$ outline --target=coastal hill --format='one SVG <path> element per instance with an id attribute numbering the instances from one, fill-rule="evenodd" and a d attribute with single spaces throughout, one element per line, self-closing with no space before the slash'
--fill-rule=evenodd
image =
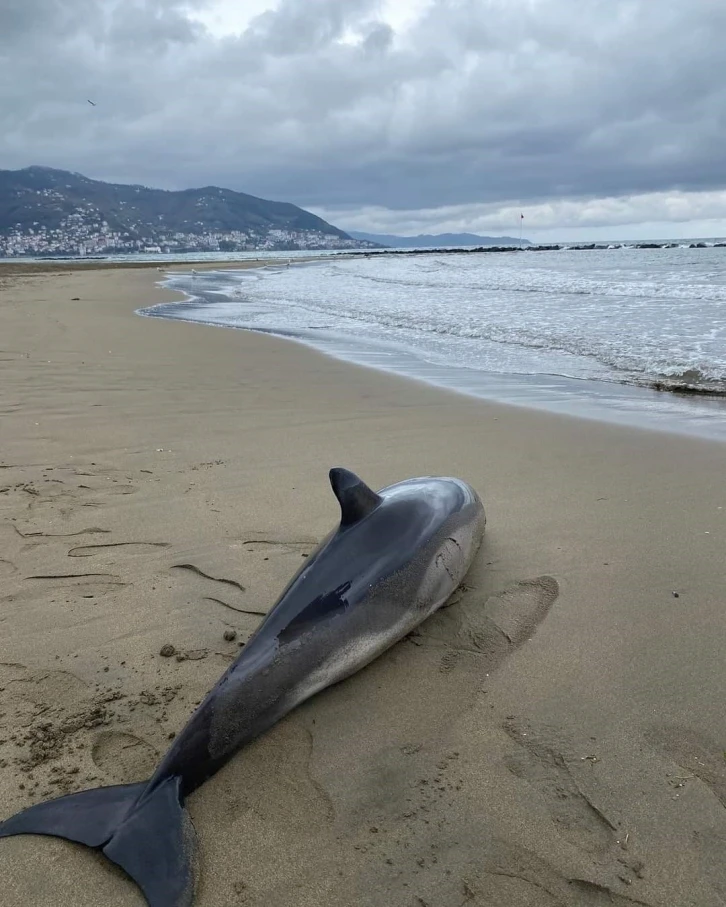
<path id="1" fill-rule="evenodd" d="M 0 255 L 75 254 L 83 255 L 141 251 L 179 252 L 186 251 L 239 251 L 247 249 L 290 249 L 372 248 L 370 243 L 356 239 L 320 218 L 290 203 L 272 201 L 214 186 L 178 191 L 168 191 L 137 185 L 112 184 L 90 179 L 80 174 L 32 165 L 19 171 L 0 170 Z"/>
<path id="2" fill-rule="evenodd" d="M 469 233 L 448 233 L 432 235 L 424 234 L 413 236 L 403 236 L 387 234 L 373 234 L 355 231 L 349 231 L 349 235 L 356 239 L 394 248 L 419 248 L 469 246 L 520 246 L 520 239 L 507 236 L 481 236 Z M 522 239 L 521 245 L 530 245 L 530 240 Z"/>

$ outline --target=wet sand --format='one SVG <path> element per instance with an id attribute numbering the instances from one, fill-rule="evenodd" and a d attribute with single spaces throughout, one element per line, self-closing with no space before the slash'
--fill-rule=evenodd
<path id="1" fill-rule="evenodd" d="M 374 487 L 424 473 L 459 475 L 478 488 L 489 516 L 485 544 L 454 603 L 364 671 L 304 705 L 237 757 L 188 801 L 202 848 L 198 907 L 241 905 L 395 905 L 435 907 L 635 904 L 712 907 L 726 902 L 726 722 L 723 705 L 726 634 L 726 446 L 490 404 L 343 363 L 277 337 L 136 317 L 134 308 L 173 297 L 153 287 L 155 272 L 145 269 L 4 266 L 0 278 L 0 817 L 55 794 L 144 778 L 257 624 L 292 574 L 338 518 L 326 471 L 334 464 L 354 469 Z M 76 844 L 30 837 L 0 841 L 2 905 L 143 905 L 139 890 L 104 859 Z"/>

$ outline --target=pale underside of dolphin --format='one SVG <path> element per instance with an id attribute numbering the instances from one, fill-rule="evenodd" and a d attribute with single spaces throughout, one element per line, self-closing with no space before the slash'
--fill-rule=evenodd
<path id="1" fill-rule="evenodd" d="M 330 470 L 330 481 L 341 508 L 341 521 L 298 571 L 236 659 L 192 715 L 149 781 L 91 789 L 32 806 L 0 824 L 0 838 L 23 834 L 53 835 L 99 849 L 138 883 L 151 907 L 188 907 L 193 903 L 196 874 L 196 836 L 184 804 L 184 799 L 212 776 L 238 751 L 315 693 L 355 673 L 407 634 L 445 603 L 467 572 L 481 542 L 486 520 L 482 503 L 473 488 L 457 478 L 427 477 L 410 479 L 374 492 L 354 474 L 340 467 Z"/>

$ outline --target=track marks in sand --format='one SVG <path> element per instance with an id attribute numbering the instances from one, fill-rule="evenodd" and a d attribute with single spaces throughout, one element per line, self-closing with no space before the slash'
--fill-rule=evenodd
<path id="1" fill-rule="evenodd" d="M 36 531 L 24 532 L 17 527 L 14 523 L 10 523 L 12 527 L 19 536 L 24 539 L 59 538 L 68 538 L 88 534 L 110 534 L 111 530 L 95 527 L 79 530 L 74 532 L 60 533 L 50 533 L 42 531 Z"/>
<path id="2" fill-rule="evenodd" d="M 228 540 L 226 544 L 205 550 L 194 549 L 184 553 L 184 561 L 173 564 L 169 569 L 181 577 L 186 574 L 189 585 L 184 583 L 186 593 L 196 592 L 200 600 L 241 614 L 259 617 L 266 615 L 276 595 L 289 581 L 290 577 L 301 565 L 317 542 L 309 540 L 281 540 L 267 538 L 260 536 Z M 230 577 L 226 572 L 230 563 L 234 563 L 245 578 L 245 583 Z"/>
<path id="3" fill-rule="evenodd" d="M 268 612 L 266 611 L 251 609 L 238 608 L 221 599 L 205 595 L 204 600 L 221 605 L 226 608 L 239 613 L 257 616 L 265 616 Z"/>
<path id="4" fill-rule="evenodd" d="M 113 543 L 77 546 L 69 550 L 68 556 L 73 557 L 89 557 L 112 553 L 129 554 L 140 554 L 153 553 L 156 549 L 169 547 L 169 544 L 164 542 L 119 542 Z"/>
<path id="5" fill-rule="evenodd" d="M 184 588 L 187 593 L 193 591 L 201 602 L 208 602 L 215 606 L 219 605 L 230 611 L 246 615 L 261 616 L 267 613 L 248 605 L 245 586 L 237 580 L 218 575 L 215 566 L 221 566 L 221 562 L 216 551 L 210 558 L 213 567 L 204 570 L 190 561 L 170 565 L 170 570 L 180 576 L 185 576 L 191 581 L 188 586 L 184 581 Z"/>
<path id="6" fill-rule="evenodd" d="M 80 580 L 88 578 L 93 580 L 99 578 L 110 580 L 117 580 L 120 578 L 112 574 L 104 573 L 71 573 L 69 574 L 37 574 L 26 577 L 27 580 Z"/>
<path id="7" fill-rule="evenodd" d="M 242 544 L 247 553 L 261 553 L 268 556 L 272 554 L 304 553 L 309 552 L 315 543 L 309 540 L 289 541 L 281 541 L 265 539 L 248 539 L 243 541 Z"/>
<path id="8" fill-rule="evenodd" d="M 215 577 L 205 572 L 191 563 L 184 563 L 182 564 L 176 564 L 172 565 L 172 569 L 181 569 L 189 571 L 203 578 L 214 582 L 228 585 L 236 588 L 242 592 L 245 592 L 245 587 L 235 580 Z"/>
<path id="9" fill-rule="evenodd" d="M 79 599 L 90 599 L 120 591 L 128 585 L 119 575 L 105 572 L 63 573 L 32 574 L 24 578 L 23 585 L 10 595 L 0 599 L 0 601 L 36 601 L 41 594 L 44 601 L 50 601 L 51 604 L 57 601 L 69 602 L 71 597 Z"/>
<path id="10" fill-rule="evenodd" d="M 82 596 L 96 596 L 119 590 L 127 585 L 118 575 L 109 573 L 89 573 L 80 573 L 37 574 L 26 577 L 26 582 L 42 582 L 49 583 L 54 592 L 78 590 Z"/>

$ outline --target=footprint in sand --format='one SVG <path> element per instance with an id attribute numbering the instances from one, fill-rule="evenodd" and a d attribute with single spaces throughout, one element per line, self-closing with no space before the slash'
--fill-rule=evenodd
<path id="1" fill-rule="evenodd" d="M 469 886 L 475 903 L 490 904 L 528 904 L 551 907 L 627 907 L 634 905 L 650 906 L 648 902 L 631 893 L 620 892 L 615 889 L 625 889 L 626 885 L 622 880 L 606 883 L 578 877 L 569 877 L 529 850 L 495 838 L 488 842 L 479 867 L 473 870 Z"/>
<path id="2" fill-rule="evenodd" d="M 506 766 L 513 775 L 529 783 L 542 797 L 559 834 L 568 841 L 588 853 L 603 854 L 618 842 L 618 825 L 596 805 L 593 798 L 579 781 L 575 770 L 565 754 L 568 748 L 565 741 L 561 740 L 553 728 L 535 729 L 527 723 L 509 720 L 503 728 L 520 749 L 505 759 Z"/>
<path id="3" fill-rule="evenodd" d="M 457 596 L 455 604 L 437 613 L 414 633 L 413 638 L 418 644 L 440 644 L 445 646 L 440 668 L 443 673 L 450 673 L 454 668 L 460 652 L 482 655 L 487 661 L 487 670 L 495 670 L 510 654 L 530 639 L 559 595 L 557 580 L 547 575 L 519 582 L 488 598 L 482 606 L 476 599 L 476 591 L 467 588 Z"/>
<path id="4" fill-rule="evenodd" d="M 94 741 L 91 754 L 94 764 L 111 780 L 117 783 L 130 783 L 140 781 L 150 777 L 159 760 L 159 755 L 155 748 L 139 737 L 130 733 L 115 731 L 104 731 L 99 734 Z"/>
<path id="5" fill-rule="evenodd" d="M 15 745 L 13 762 L 21 773 L 40 772 L 33 782 L 32 789 L 39 785 L 41 790 L 59 786 L 61 790 L 71 790 L 79 783 L 79 750 L 85 734 L 91 729 L 110 722 L 112 715 L 108 697 L 96 693 L 92 687 L 74 674 L 64 670 L 29 670 L 21 665 L 0 665 L 0 713 L 4 713 L 7 727 L 12 729 L 11 739 Z M 60 767 L 56 761 L 63 755 L 69 756 L 66 764 Z"/>

